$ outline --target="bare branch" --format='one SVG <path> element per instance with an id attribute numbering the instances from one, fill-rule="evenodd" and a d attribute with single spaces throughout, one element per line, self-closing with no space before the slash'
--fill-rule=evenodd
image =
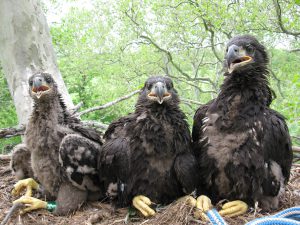
<path id="1" fill-rule="evenodd" d="M 132 92 L 115 100 L 111 102 L 109 102 L 103 105 L 90 108 L 75 114 L 76 117 L 78 117 L 85 114 L 98 110 L 104 109 L 116 104 L 133 96 L 141 92 L 139 91 L 141 90 L 136 90 Z"/>
<path id="2" fill-rule="evenodd" d="M 205 17 L 201 17 L 205 28 L 205 30 L 210 32 L 210 37 L 211 47 L 214 54 L 218 61 L 222 63 L 223 61 L 219 56 L 215 48 L 214 38 L 215 34 L 214 31 L 208 23 L 204 18 Z"/>
<path id="3" fill-rule="evenodd" d="M 82 101 L 78 103 L 75 107 L 70 110 L 71 115 L 75 114 L 83 105 L 83 102 Z"/>
<path id="4" fill-rule="evenodd" d="M 186 78 L 171 76 L 173 75 L 169 74 L 169 77 L 174 78 L 172 79 L 178 80 L 187 84 L 195 88 L 200 92 L 205 93 L 212 93 L 216 94 L 217 92 L 213 90 L 207 90 L 209 91 L 203 90 L 199 87 L 193 83 L 190 82 L 185 79 Z"/>
<path id="5" fill-rule="evenodd" d="M 296 146 L 292 146 L 293 153 L 294 152 L 299 152 L 300 154 L 300 147 Z"/>
<path id="6" fill-rule="evenodd" d="M 294 136 L 290 136 L 293 138 L 300 141 L 300 137 Z"/>
<path id="7" fill-rule="evenodd" d="M 281 81 L 280 80 L 273 71 L 274 70 L 269 69 L 270 72 L 272 76 L 276 81 L 278 90 L 281 96 L 284 97 L 283 93 L 281 89 Z"/>
<path id="8" fill-rule="evenodd" d="M 296 49 L 289 50 L 290 53 L 295 52 L 300 52 L 300 48 Z"/>
<path id="9" fill-rule="evenodd" d="M 273 0 L 273 2 L 275 9 L 278 22 L 278 24 L 282 32 L 290 35 L 296 36 L 300 36 L 300 32 L 296 32 L 287 30 L 282 21 L 282 12 L 281 7 L 278 0 Z"/>
<path id="10" fill-rule="evenodd" d="M 107 108 L 116 104 L 121 101 L 125 100 L 135 95 L 141 91 L 137 90 L 132 92 L 127 95 L 121 97 L 111 102 L 109 102 L 101 106 L 94 107 L 83 111 L 78 113 L 72 115 L 78 117 L 84 114 L 98 110 Z M 18 127 L 13 127 L 0 129 L 0 139 L 3 138 L 8 138 L 16 136 L 23 135 L 25 131 L 25 126 L 22 126 Z M 95 121 L 81 121 L 81 122 L 84 126 L 88 126 L 98 128 L 104 130 L 108 129 L 108 125 Z M 83 103 L 79 103 L 74 109 L 79 108 L 82 104 Z"/>
<path id="11" fill-rule="evenodd" d="M 12 127 L 8 128 L 0 129 L 0 138 L 8 138 L 16 136 L 23 135 L 25 130 L 25 126 L 21 125 L 23 126 L 16 127 Z"/>
<path id="12" fill-rule="evenodd" d="M 95 121 L 82 121 L 82 124 L 89 127 L 93 127 L 98 128 L 102 130 L 106 130 L 108 127 L 108 125 L 106 124 Z"/>
<path id="13" fill-rule="evenodd" d="M 180 98 L 181 102 L 192 104 L 195 104 L 199 106 L 203 105 L 203 103 L 193 100 L 190 99 Z"/>
<path id="14" fill-rule="evenodd" d="M 0 160 L 11 160 L 11 155 L 7 154 L 0 154 Z"/>
<path id="15" fill-rule="evenodd" d="M 214 82 L 209 78 L 191 78 L 189 74 L 185 73 L 180 67 L 180 66 L 176 64 L 173 60 L 173 58 L 170 52 L 162 48 L 149 37 L 144 35 L 141 35 L 140 37 L 149 41 L 155 48 L 164 53 L 165 53 L 167 57 L 169 62 L 173 65 L 178 72 L 184 76 L 187 80 L 192 81 L 196 81 L 196 80 L 204 83 L 208 83 L 212 85 L 214 88 Z"/>

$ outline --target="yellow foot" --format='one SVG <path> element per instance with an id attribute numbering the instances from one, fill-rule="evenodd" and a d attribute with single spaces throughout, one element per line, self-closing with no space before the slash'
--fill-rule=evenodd
<path id="1" fill-rule="evenodd" d="M 153 216 L 155 213 L 155 212 L 152 208 L 148 207 L 152 204 L 151 203 L 150 199 L 142 195 L 139 195 L 133 198 L 133 203 L 134 207 L 140 211 L 145 217 Z"/>
<path id="2" fill-rule="evenodd" d="M 238 200 L 234 201 L 232 201 L 227 203 L 222 206 L 222 210 L 219 211 L 220 216 L 233 217 L 246 213 L 248 206 L 245 202 Z"/>
<path id="3" fill-rule="evenodd" d="M 206 212 L 211 209 L 213 208 L 211 201 L 207 196 L 203 195 L 202 195 L 198 197 L 196 203 L 196 208 L 200 209 L 201 211 Z"/>
<path id="4" fill-rule="evenodd" d="M 196 207 L 196 199 L 189 195 L 185 196 L 184 196 L 178 199 L 177 201 L 182 202 L 184 202 L 193 207 Z"/>
<path id="5" fill-rule="evenodd" d="M 202 195 L 198 197 L 196 201 L 196 208 L 198 209 L 194 214 L 195 217 L 202 220 L 203 221 L 208 221 L 208 218 L 206 214 L 205 213 L 209 210 L 213 208 L 212 203 L 211 205 L 211 200 L 206 196 L 204 195 Z"/>
<path id="6" fill-rule="evenodd" d="M 32 195 L 32 190 L 34 189 L 38 189 L 38 184 L 35 180 L 31 178 L 27 178 L 19 181 L 14 185 L 14 189 L 12 191 L 12 195 L 16 196 L 20 194 L 25 188 L 26 190 L 25 196 L 31 197 Z"/>
<path id="7" fill-rule="evenodd" d="M 31 197 L 27 196 L 22 196 L 22 197 L 14 201 L 13 204 L 20 203 L 21 203 L 25 204 L 26 208 L 21 211 L 21 214 L 25 214 L 24 213 L 39 209 L 43 209 L 47 208 L 47 202 Z"/>

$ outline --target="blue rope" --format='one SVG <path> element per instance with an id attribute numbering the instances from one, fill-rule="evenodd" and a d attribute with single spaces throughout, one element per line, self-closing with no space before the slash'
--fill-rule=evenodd
<path id="1" fill-rule="evenodd" d="M 209 219 L 212 223 L 214 225 L 226 225 L 226 222 L 224 220 L 217 211 L 216 209 L 213 209 L 206 212 L 206 213 Z"/>
<path id="2" fill-rule="evenodd" d="M 246 225 L 300 225 L 300 206 L 295 207 L 289 208 L 271 216 L 269 216 L 261 218 L 256 219 L 247 223 Z M 212 209 L 212 210 L 207 211 L 207 215 L 212 225 L 227 225 L 227 224 L 217 211 L 216 209 Z"/>

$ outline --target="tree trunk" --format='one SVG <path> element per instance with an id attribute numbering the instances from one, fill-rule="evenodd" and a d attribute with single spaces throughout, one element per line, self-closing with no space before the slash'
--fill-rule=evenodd
<path id="1" fill-rule="evenodd" d="M 72 101 L 69 95 L 58 68 L 50 34 L 46 19 L 41 8 L 39 0 L 0 0 L 0 58 L 4 73 L 6 77 L 11 95 L 14 101 L 18 117 L 19 124 L 26 124 L 31 113 L 32 107 L 32 101 L 28 92 L 28 78 L 34 73 L 38 71 L 42 71 L 51 73 L 58 84 L 61 93 L 65 100 L 67 107 L 73 107 Z"/>

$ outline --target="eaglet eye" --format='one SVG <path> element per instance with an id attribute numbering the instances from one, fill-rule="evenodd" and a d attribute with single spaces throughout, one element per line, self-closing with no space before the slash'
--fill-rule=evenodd
<path id="1" fill-rule="evenodd" d="M 50 77 L 46 77 L 45 79 L 47 83 L 51 83 L 51 81 L 52 81 Z"/>
<path id="2" fill-rule="evenodd" d="M 169 84 L 166 84 L 167 89 L 170 90 L 173 86 L 174 85 L 167 83 Z"/>
<path id="3" fill-rule="evenodd" d="M 33 81 L 31 79 L 29 82 L 30 87 L 31 86 L 33 85 Z"/>
<path id="4" fill-rule="evenodd" d="M 249 53 L 253 53 L 255 49 L 251 44 L 248 44 L 246 47 L 247 52 Z"/>

